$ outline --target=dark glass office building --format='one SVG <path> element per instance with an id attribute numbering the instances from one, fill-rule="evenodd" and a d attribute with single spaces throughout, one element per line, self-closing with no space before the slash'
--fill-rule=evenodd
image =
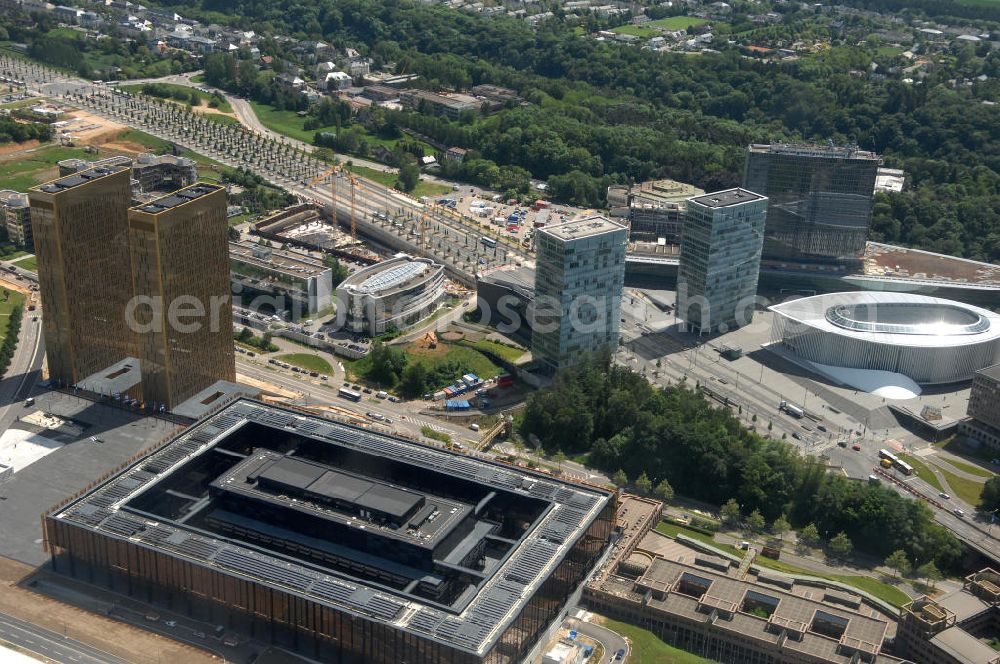
<path id="1" fill-rule="evenodd" d="M 867 241 L 874 194 L 875 179 L 880 160 L 876 154 L 851 148 L 793 145 L 754 145 L 748 147 L 744 171 L 743 188 L 765 196 L 769 199 L 762 260 L 808 263 L 849 263 L 859 261 Z"/>
<path id="2" fill-rule="evenodd" d="M 607 544 L 615 524 L 615 495 L 503 464 L 454 453 L 243 398 L 236 401 L 83 494 L 53 509 L 45 516 L 45 540 L 56 571 L 294 650 L 315 660 L 352 664 L 515 664 L 522 661 L 592 569 Z"/>

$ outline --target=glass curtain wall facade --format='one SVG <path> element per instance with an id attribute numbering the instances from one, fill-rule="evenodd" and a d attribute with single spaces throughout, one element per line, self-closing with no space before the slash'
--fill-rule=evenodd
<path id="1" fill-rule="evenodd" d="M 31 188 L 28 193 L 41 300 L 45 313 L 42 322 L 50 378 L 59 384 L 70 385 L 135 354 L 133 337 L 126 323 L 126 308 L 132 295 L 129 259 L 127 211 L 131 195 L 130 170 L 122 167 L 92 169 Z"/>
<path id="2" fill-rule="evenodd" d="M 764 260 L 829 263 L 858 261 L 867 241 L 874 196 L 875 181 L 880 160 L 874 153 L 847 148 L 781 145 L 751 145 L 746 154 L 743 188 L 767 196 L 769 200 L 763 256 Z"/>
<path id="3" fill-rule="evenodd" d="M 689 200 L 678 273 L 678 317 L 685 321 L 692 332 L 722 332 L 747 324 L 752 321 L 760 266 L 760 261 L 768 199 L 740 188 L 703 195 Z"/>
<path id="4" fill-rule="evenodd" d="M 575 364 L 588 353 L 593 353 L 606 346 L 614 353 L 618 345 L 621 300 L 624 282 L 627 228 L 603 217 L 592 217 L 540 229 L 538 233 L 532 342 L 532 355 L 554 370 Z"/>
<path id="5" fill-rule="evenodd" d="M 148 298 L 149 305 L 136 308 L 135 320 L 140 323 L 138 345 L 145 401 L 171 408 L 219 380 L 235 381 L 235 356 L 233 344 L 232 302 L 228 256 L 228 227 L 226 219 L 226 191 L 219 186 L 200 184 L 128 210 L 128 222 L 132 283 L 137 297 Z"/>

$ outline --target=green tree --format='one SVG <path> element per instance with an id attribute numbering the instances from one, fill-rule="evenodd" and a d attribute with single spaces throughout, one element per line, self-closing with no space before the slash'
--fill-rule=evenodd
<path id="1" fill-rule="evenodd" d="M 720 509 L 720 515 L 724 524 L 731 526 L 737 525 L 741 517 L 741 508 L 739 504 L 734 498 L 730 498 Z"/>
<path id="2" fill-rule="evenodd" d="M 751 533 L 755 535 L 762 533 L 766 525 L 766 522 L 764 517 L 759 510 L 754 509 L 747 518 L 747 526 Z"/>
<path id="3" fill-rule="evenodd" d="M 407 192 L 412 192 L 419 182 L 420 171 L 418 166 L 412 163 L 408 163 L 400 167 L 397 183 L 398 188 L 402 191 Z"/>
<path id="4" fill-rule="evenodd" d="M 783 513 L 773 521 L 771 530 L 778 538 L 782 538 L 787 532 L 791 530 L 791 524 Z"/>
<path id="5" fill-rule="evenodd" d="M 932 588 L 936 588 L 936 582 L 943 578 L 933 560 L 928 562 L 919 566 L 916 571 L 918 577 L 923 578 Z"/>
<path id="6" fill-rule="evenodd" d="M 399 387 L 400 392 L 407 398 L 417 398 L 423 395 L 428 388 L 428 381 L 429 377 L 427 369 L 421 362 L 408 363 L 402 374 Z"/>
<path id="7" fill-rule="evenodd" d="M 1000 476 L 993 476 L 985 482 L 981 495 L 978 509 L 984 512 L 991 512 L 1000 508 Z"/>
<path id="8" fill-rule="evenodd" d="M 561 471 L 563 463 L 567 460 L 567 456 L 562 450 L 558 450 L 552 457 L 552 461 L 556 463 Z"/>
<path id="9" fill-rule="evenodd" d="M 668 502 L 674 498 L 675 493 L 673 488 L 665 478 L 657 484 L 654 490 L 654 495 L 661 500 L 665 502 Z"/>
<path id="10" fill-rule="evenodd" d="M 346 279 L 349 274 L 349 269 L 341 263 L 337 257 L 328 254 L 323 257 L 324 264 L 331 269 L 332 284 L 334 288 Z"/>
<path id="11" fill-rule="evenodd" d="M 254 337 L 253 333 L 249 327 L 243 327 L 238 334 L 237 339 L 245 344 L 247 342 Z"/>
<path id="12" fill-rule="evenodd" d="M 853 550 L 853 544 L 849 537 L 844 532 L 840 532 L 830 540 L 828 547 L 831 553 L 837 558 L 843 560 L 849 556 Z"/>
<path id="13" fill-rule="evenodd" d="M 817 527 L 812 522 L 798 531 L 798 542 L 804 546 L 810 548 L 816 547 L 819 542 L 819 535 Z"/>
<path id="14" fill-rule="evenodd" d="M 904 550 L 899 549 L 895 551 L 887 557 L 884 564 L 895 572 L 897 576 L 906 576 L 911 570 L 912 566 Z"/>
<path id="15" fill-rule="evenodd" d="M 628 483 L 628 478 L 624 470 L 619 469 L 619 470 L 615 472 L 612 478 L 612 482 L 617 486 L 622 487 L 626 486 Z"/>
<path id="16" fill-rule="evenodd" d="M 396 384 L 404 370 L 407 363 L 407 357 L 401 350 L 376 341 L 370 352 L 371 366 L 366 376 L 384 386 L 391 387 Z"/>
<path id="17" fill-rule="evenodd" d="M 273 336 L 270 331 L 267 331 L 262 334 L 260 344 L 260 348 L 265 351 L 271 350 Z"/>
<path id="18" fill-rule="evenodd" d="M 648 495 L 652 489 L 652 484 L 646 473 L 647 472 L 642 472 L 635 482 L 636 488 L 640 493 Z"/>

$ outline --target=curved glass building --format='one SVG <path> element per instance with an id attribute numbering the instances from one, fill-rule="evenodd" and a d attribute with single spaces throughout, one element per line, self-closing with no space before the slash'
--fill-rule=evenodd
<path id="1" fill-rule="evenodd" d="M 1000 362 L 1000 315 L 981 308 L 949 300 L 921 295 L 880 292 L 842 292 L 803 298 L 769 307 L 774 314 L 772 341 L 802 358 L 816 363 L 849 368 L 887 371 L 902 374 L 921 384 L 941 384 L 969 380 L 977 370 Z"/>

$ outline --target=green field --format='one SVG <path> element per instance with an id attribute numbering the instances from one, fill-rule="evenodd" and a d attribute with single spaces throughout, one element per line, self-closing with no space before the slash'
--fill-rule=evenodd
<path id="1" fill-rule="evenodd" d="M 291 365 L 310 371 L 315 371 L 320 373 L 329 375 L 333 373 L 333 368 L 326 360 L 319 356 L 305 353 L 293 353 L 276 356 L 275 358 Z"/>
<path id="2" fill-rule="evenodd" d="M 275 132 L 301 141 L 309 144 L 313 143 L 314 133 L 321 131 L 337 131 L 335 126 L 325 127 L 309 130 L 303 129 L 307 118 L 298 116 L 295 111 L 279 110 L 269 105 L 251 100 L 250 105 L 260 121 L 265 127 Z"/>
<path id="3" fill-rule="evenodd" d="M 619 34 L 624 34 L 631 35 L 645 39 L 651 38 L 660 34 L 658 30 L 648 27 L 648 24 L 638 25 L 630 25 L 624 25 L 613 28 L 611 31 Z"/>
<path id="4" fill-rule="evenodd" d="M 637 664 L 710 664 L 710 660 L 667 644 L 653 633 L 638 626 L 609 619 L 603 619 L 602 625 L 626 638 L 630 643 L 631 650 L 628 658 L 629 662 Z M 611 652 L 604 655 L 613 656 Z"/>
<path id="5" fill-rule="evenodd" d="M 158 86 L 162 86 L 171 92 L 183 92 L 188 95 L 189 100 L 192 93 L 198 97 L 201 106 L 208 106 L 210 101 L 216 98 L 214 95 L 203 93 L 191 87 L 177 84 L 161 83 L 157 83 Z M 141 93 L 144 86 L 141 84 L 125 85 L 117 86 L 122 90 L 133 93 Z M 220 99 L 217 107 L 220 112 L 227 113 L 233 113 L 232 106 L 224 99 Z M 160 98 L 166 99 L 180 103 L 186 103 L 170 98 Z"/>
<path id="6" fill-rule="evenodd" d="M 451 442 L 451 437 L 449 434 L 438 431 L 429 426 L 426 425 L 421 427 L 421 433 L 426 437 L 446 444 Z"/>
<path id="7" fill-rule="evenodd" d="M 27 270 L 33 272 L 37 272 L 37 264 L 36 257 L 32 255 L 25 258 L 19 260 L 14 263 L 16 267 Z"/>
<path id="8" fill-rule="evenodd" d="M 966 479 L 939 467 L 940 471 L 956 497 L 974 507 L 978 505 L 984 485 L 984 483 Z"/>
<path id="9" fill-rule="evenodd" d="M 58 161 L 70 158 L 95 159 L 94 155 L 90 154 L 79 148 L 68 148 L 55 145 L 49 145 L 18 154 L 9 155 L 6 159 L 0 162 L 0 189 L 11 189 L 19 191 L 24 191 L 30 187 L 58 176 L 56 165 Z"/>
<path id="10" fill-rule="evenodd" d="M 732 545 L 719 543 L 715 542 L 712 536 L 677 524 L 666 522 L 661 522 L 655 528 L 657 532 L 672 538 L 676 537 L 676 535 L 681 534 L 709 545 L 738 557 L 742 557 L 745 552 Z"/>
<path id="11" fill-rule="evenodd" d="M 701 26 L 710 22 L 705 19 L 697 17 L 681 16 L 671 17 L 655 20 L 643 25 L 654 26 L 667 30 L 677 30 L 686 29 L 691 26 Z"/>
<path id="12" fill-rule="evenodd" d="M 987 479 L 993 477 L 994 473 L 989 470 L 976 465 L 960 461 L 950 458 L 942 458 L 942 460 L 960 470 L 973 475 Z"/>
<path id="13" fill-rule="evenodd" d="M 388 187 L 394 187 L 398 178 L 395 173 L 387 172 L 359 165 L 351 164 L 349 170 L 354 173 L 364 178 L 371 180 Z M 414 190 L 408 194 L 416 198 L 423 196 L 434 197 L 452 191 L 450 187 L 429 182 L 421 178 Z"/>
<path id="14" fill-rule="evenodd" d="M 915 475 L 919 477 L 935 488 L 939 491 L 945 490 L 937 477 L 922 460 L 911 455 L 899 454 L 899 458 L 913 467 Z"/>
<path id="15" fill-rule="evenodd" d="M 240 126 L 241 124 L 237 118 L 227 115 L 223 115 L 215 113 L 202 113 L 201 117 L 208 121 L 229 126 Z"/>
<path id="16" fill-rule="evenodd" d="M 517 348 L 486 339 L 473 342 L 463 342 L 462 345 L 481 350 L 493 353 L 504 360 L 513 363 L 527 352 L 523 349 Z"/>
<path id="17" fill-rule="evenodd" d="M 8 295 L 5 301 L 0 301 L 0 341 L 4 340 L 8 328 L 10 312 L 14 309 L 23 306 L 24 302 L 24 295 L 14 291 L 7 291 Z M 0 300 L 2 300 L 2 296 L 0 296 Z"/>
<path id="18" fill-rule="evenodd" d="M 811 576 L 843 583 L 864 591 L 899 608 L 912 599 L 898 588 L 868 576 L 827 574 L 809 570 L 777 560 L 773 560 L 759 555 L 755 560 L 753 564 L 789 574 Z"/>
<path id="19" fill-rule="evenodd" d="M 129 129 L 118 135 L 117 140 L 127 142 L 137 143 L 144 146 L 157 153 L 163 153 L 171 150 L 172 144 L 168 141 L 134 129 Z"/>

